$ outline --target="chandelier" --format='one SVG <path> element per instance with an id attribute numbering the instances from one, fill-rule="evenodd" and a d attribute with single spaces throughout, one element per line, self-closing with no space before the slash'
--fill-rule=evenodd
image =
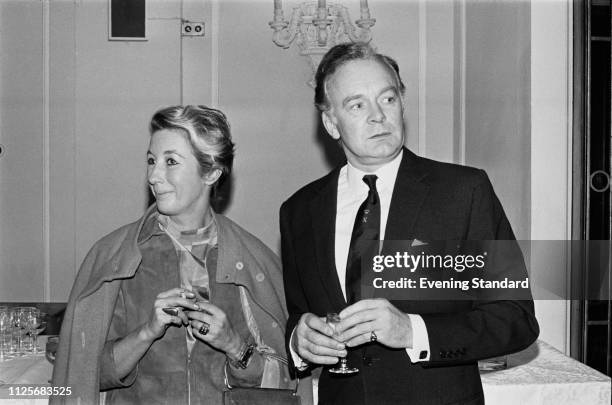
<path id="1" fill-rule="evenodd" d="M 342 5 L 324 0 L 319 0 L 315 2 L 304 2 L 294 7 L 289 21 L 285 20 L 282 5 L 282 0 L 274 0 L 274 19 L 269 24 L 274 31 L 273 42 L 280 47 L 288 49 L 295 40 L 299 48 L 301 55 L 307 56 L 314 72 L 317 68 L 324 54 L 336 44 L 348 42 L 369 42 L 371 38 L 370 28 L 375 24 L 376 20 L 370 16 L 367 0 L 360 0 L 360 17 L 353 26 L 350 18 L 348 9 Z"/>

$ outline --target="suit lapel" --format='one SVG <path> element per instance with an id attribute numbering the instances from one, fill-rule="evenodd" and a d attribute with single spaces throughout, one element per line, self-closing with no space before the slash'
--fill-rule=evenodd
<path id="1" fill-rule="evenodd" d="M 312 220 L 312 224 L 318 272 L 330 301 L 335 309 L 339 311 L 346 306 L 339 281 L 335 264 L 335 232 L 338 178 L 340 169 L 336 169 L 328 175 L 326 182 L 319 192 L 318 196 L 313 199 L 310 204 L 310 212 Z"/>
<path id="2" fill-rule="evenodd" d="M 385 236 L 385 240 L 400 240 L 413 239 L 419 236 L 414 234 L 414 227 L 423 203 L 429 191 L 429 186 L 426 181 L 427 173 L 423 169 L 419 163 L 420 158 L 404 147 L 404 152 L 395 183 L 386 227 Z"/>

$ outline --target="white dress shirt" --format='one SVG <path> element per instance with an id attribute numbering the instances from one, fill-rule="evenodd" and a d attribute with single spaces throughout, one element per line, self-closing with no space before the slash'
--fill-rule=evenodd
<path id="1" fill-rule="evenodd" d="M 391 161 L 372 173 L 366 173 L 356 168 L 349 163 L 341 168 L 338 179 L 335 233 L 335 265 L 342 292 L 346 301 L 346 290 L 345 281 L 347 260 L 354 223 L 359 207 L 368 195 L 369 189 L 362 177 L 368 174 L 373 174 L 377 176 L 376 186 L 380 201 L 380 239 L 384 238 L 391 200 L 396 178 L 403 155 L 403 150 L 399 155 Z M 405 349 L 412 362 L 428 361 L 430 357 L 429 350 L 429 343 L 426 326 L 421 316 L 414 314 L 408 314 L 412 325 L 413 333 L 413 347 Z M 292 357 L 296 365 L 303 364 L 303 360 L 295 353 L 290 345 Z M 426 352 L 426 356 L 422 356 L 422 352 Z"/>

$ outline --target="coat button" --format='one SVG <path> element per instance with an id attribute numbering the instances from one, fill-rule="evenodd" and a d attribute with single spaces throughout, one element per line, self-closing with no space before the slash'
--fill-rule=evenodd
<path id="1" fill-rule="evenodd" d="M 245 267 L 244 266 L 243 262 L 239 261 L 237 261 L 235 266 L 237 270 L 241 270 Z"/>
<path id="2" fill-rule="evenodd" d="M 262 273 L 258 273 L 255 277 L 258 282 L 262 282 L 265 278 L 264 274 Z"/>
<path id="3" fill-rule="evenodd" d="M 278 326 L 278 325 L 274 320 L 271 325 L 273 329 L 274 328 L 277 328 Z"/>

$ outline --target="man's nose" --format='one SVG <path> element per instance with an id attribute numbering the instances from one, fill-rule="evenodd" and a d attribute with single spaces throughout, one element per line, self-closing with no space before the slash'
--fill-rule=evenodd
<path id="1" fill-rule="evenodd" d="M 386 117 L 381 106 L 377 103 L 373 103 L 371 109 L 369 119 L 370 122 L 375 123 L 381 123 L 385 121 Z"/>

